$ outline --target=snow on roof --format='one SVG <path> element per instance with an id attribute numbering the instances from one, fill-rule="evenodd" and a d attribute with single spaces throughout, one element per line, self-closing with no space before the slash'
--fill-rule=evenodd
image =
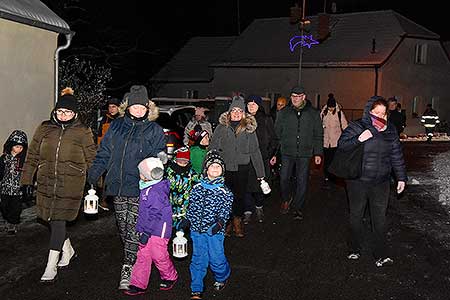
<path id="1" fill-rule="evenodd" d="M 70 28 L 68 24 L 40 1 L 36 0 L 16 0 L 10 1 L 0 1 L 0 18 L 6 19 L 36 27 L 60 33 L 71 33 Z"/>
<path id="2" fill-rule="evenodd" d="M 337 14 L 330 14 L 329 26 L 330 32 L 329 37 L 319 44 L 309 48 L 303 46 L 303 66 L 321 66 L 373 65 L 382 63 L 404 37 L 409 37 L 433 39 L 439 39 L 439 35 L 417 24 L 392 10 L 377 11 Z M 298 65 L 299 59 L 299 52 L 298 48 L 291 52 L 289 46 L 290 39 L 295 35 L 301 35 L 298 25 L 289 24 L 289 18 L 266 18 L 254 20 L 225 53 L 222 61 L 213 65 L 217 67 L 222 66 L 284 66 L 288 67 Z M 318 16 L 306 17 L 312 23 L 308 34 L 312 34 L 313 38 L 318 39 Z"/>

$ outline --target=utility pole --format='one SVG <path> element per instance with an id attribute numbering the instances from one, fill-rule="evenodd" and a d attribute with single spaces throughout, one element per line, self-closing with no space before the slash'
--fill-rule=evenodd
<path id="1" fill-rule="evenodd" d="M 237 30 L 238 36 L 239 36 L 241 32 L 240 27 L 240 2 L 241 1 L 237 0 Z"/>
<path id="2" fill-rule="evenodd" d="M 303 39 L 304 32 L 304 28 L 305 10 L 305 1 L 307 0 L 303 0 L 302 9 L 302 15 L 301 19 L 299 23 L 301 34 L 300 34 Z M 298 76 L 298 85 L 301 85 L 301 79 L 302 65 L 303 47 L 300 47 L 299 61 Z"/>

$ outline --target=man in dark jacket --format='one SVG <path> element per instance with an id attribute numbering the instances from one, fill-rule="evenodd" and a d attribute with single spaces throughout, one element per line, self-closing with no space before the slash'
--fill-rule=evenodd
<path id="1" fill-rule="evenodd" d="M 397 109 L 397 102 L 396 98 L 392 97 L 388 99 L 388 110 L 389 108 L 388 115 L 388 121 L 392 123 L 396 129 L 398 135 L 403 132 L 405 125 L 404 117 L 402 113 Z"/>
<path id="2" fill-rule="evenodd" d="M 282 204 L 280 213 L 285 214 L 289 211 L 289 205 L 291 205 L 294 211 L 294 220 L 301 220 L 303 217 L 301 209 L 304 205 L 309 175 L 310 158 L 314 156 L 315 164 L 319 165 L 321 162 L 321 156 L 323 153 L 323 130 L 319 112 L 311 104 L 306 98 L 304 87 L 298 86 L 291 89 L 291 104 L 280 111 L 275 124 L 275 131 L 281 146 L 281 163 L 282 165 L 280 177 Z M 296 178 L 296 191 L 291 203 L 289 204 L 291 181 L 292 173 Z"/>

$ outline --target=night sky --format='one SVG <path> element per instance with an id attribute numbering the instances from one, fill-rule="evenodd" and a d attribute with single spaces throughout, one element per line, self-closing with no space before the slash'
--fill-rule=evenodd
<path id="1" fill-rule="evenodd" d="M 197 1 L 171 1 L 129 0 L 125 1 L 81 0 L 44 0 L 42 1 L 65 20 L 76 33 L 70 48 L 60 55 L 80 55 L 112 68 L 113 81 L 109 85 L 109 94 L 119 97 L 133 84 L 148 84 L 148 79 L 154 74 L 193 36 L 226 36 L 237 35 L 239 26 L 241 33 L 256 18 L 279 17 L 287 17 L 291 6 L 302 1 L 288 1 L 284 0 L 268 1 L 223 0 Z M 443 40 L 450 40 L 450 30 L 447 24 L 448 13 L 444 6 L 447 1 L 429 1 L 438 2 L 432 6 L 425 2 L 413 3 L 409 1 L 342 0 L 336 1 L 338 13 L 386 9 L 392 9 L 440 35 Z M 330 13 L 331 1 L 306 0 L 306 15 L 313 15 L 324 11 L 325 4 Z M 238 2 L 240 19 L 238 23 Z"/>

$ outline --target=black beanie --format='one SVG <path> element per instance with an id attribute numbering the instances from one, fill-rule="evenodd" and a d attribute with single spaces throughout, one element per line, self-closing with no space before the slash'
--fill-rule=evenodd
<path id="1" fill-rule="evenodd" d="M 111 104 L 118 106 L 120 106 L 121 102 L 121 100 L 117 98 L 110 98 L 108 101 L 108 105 Z"/>
<path id="2" fill-rule="evenodd" d="M 67 109 L 72 111 L 76 113 L 78 113 L 78 105 L 77 100 L 73 95 L 69 94 L 65 94 L 65 95 L 59 97 L 57 102 L 55 106 L 55 110 L 60 109 Z"/>
<path id="3" fill-rule="evenodd" d="M 225 171 L 225 163 L 223 159 L 220 155 L 218 151 L 213 149 L 207 152 L 204 159 L 204 167 L 203 172 L 206 177 L 207 173 L 207 170 L 211 164 L 215 163 L 219 164 L 222 168 L 222 176 L 224 175 Z"/>
<path id="4" fill-rule="evenodd" d="M 149 98 L 148 95 L 146 87 L 142 85 L 134 85 L 130 88 L 130 92 L 125 95 L 126 99 L 128 102 L 128 106 L 130 106 L 138 104 L 148 107 Z"/>

